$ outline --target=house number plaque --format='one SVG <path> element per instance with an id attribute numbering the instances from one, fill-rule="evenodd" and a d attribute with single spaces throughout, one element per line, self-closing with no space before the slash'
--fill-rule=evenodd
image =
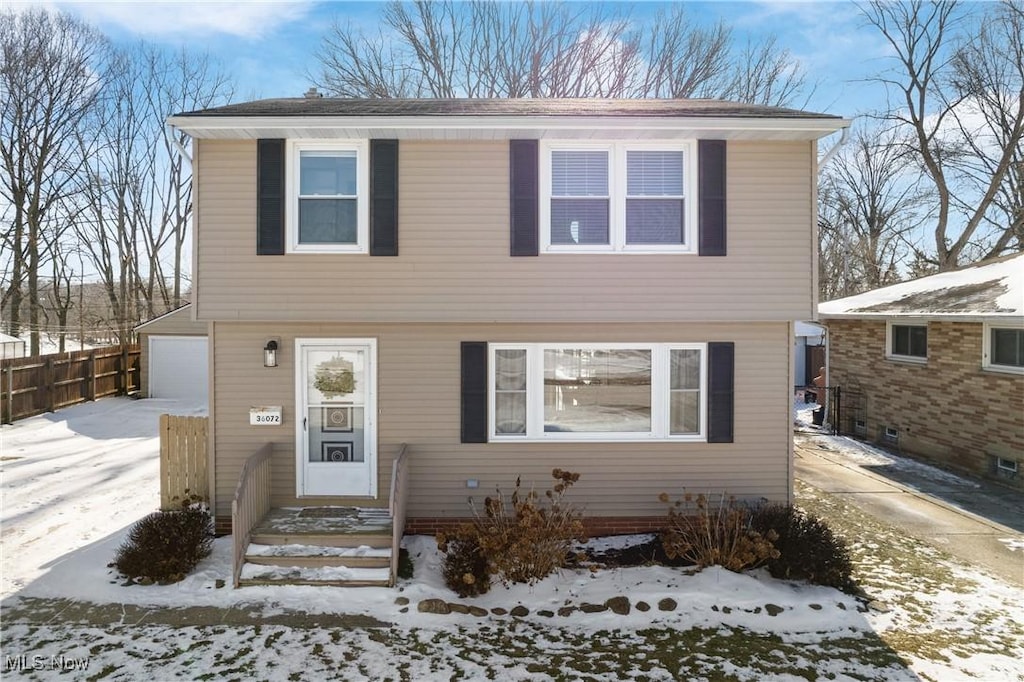
<path id="1" fill-rule="evenodd" d="M 280 425 L 282 422 L 282 406 L 259 406 L 259 407 L 250 407 L 249 418 L 250 425 Z"/>

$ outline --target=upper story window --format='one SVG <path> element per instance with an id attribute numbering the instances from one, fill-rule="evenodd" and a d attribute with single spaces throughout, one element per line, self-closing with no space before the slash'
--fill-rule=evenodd
<path id="1" fill-rule="evenodd" d="M 694 252 L 696 174 L 693 166 L 695 159 L 692 144 L 673 142 L 660 144 L 616 143 L 597 145 L 581 143 L 549 143 L 542 148 L 541 177 L 541 230 L 543 249 L 550 252 Z"/>
<path id="2" fill-rule="evenodd" d="M 366 253 L 368 240 L 368 149 L 365 142 L 344 143 L 305 141 L 289 142 L 288 205 L 290 210 L 286 211 L 289 250 L 295 252 L 333 252 Z"/>
<path id="3" fill-rule="evenodd" d="M 1020 373 L 1024 373 L 1024 327 L 1018 327 L 1007 325 L 992 325 L 986 324 L 984 330 L 984 343 L 983 366 L 987 369 Z"/>
<path id="4" fill-rule="evenodd" d="M 491 344 L 490 409 L 490 439 L 495 442 L 508 440 L 593 441 L 664 439 L 704 441 L 707 409 L 707 389 L 706 344 Z"/>
<path id="5" fill-rule="evenodd" d="M 893 359 L 920 362 L 927 361 L 927 324 L 900 324 L 889 322 L 887 326 L 887 357 Z"/>

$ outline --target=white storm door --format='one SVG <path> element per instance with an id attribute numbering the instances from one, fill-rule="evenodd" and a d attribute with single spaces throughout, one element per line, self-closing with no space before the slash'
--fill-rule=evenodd
<path id="1" fill-rule="evenodd" d="M 298 339 L 296 343 L 297 371 L 297 496 L 346 496 L 375 497 L 377 492 L 376 419 L 376 339 Z"/>

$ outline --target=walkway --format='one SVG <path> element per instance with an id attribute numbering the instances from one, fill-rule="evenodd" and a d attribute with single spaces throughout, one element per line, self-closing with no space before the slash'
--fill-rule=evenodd
<path id="1" fill-rule="evenodd" d="M 956 476 L 896 455 L 887 455 L 883 458 L 860 458 L 853 449 L 863 447 L 853 439 L 796 434 L 795 473 L 797 478 L 829 494 L 845 497 L 856 506 L 880 519 L 903 528 L 909 535 L 930 543 L 968 562 L 985 568 L 1014 584 L 1024 586 L 1024 493 L 994 484 Z M 878 451 L 865 450 L 869 455 Z"/>

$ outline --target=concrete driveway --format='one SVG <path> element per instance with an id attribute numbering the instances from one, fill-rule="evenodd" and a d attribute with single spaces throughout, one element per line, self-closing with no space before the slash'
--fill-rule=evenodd
<path id="1" fill-rule="evenodd" d="M 829 494 L 840 496 L 869 514 L 903 529 L 907 534 L 934 545 L 967 562 L 985 568 L 1013 584 L 1024 586 L 1024 493 L 1001 486 L 955 476 L 895 455 L 885 454 L 889 462 L 858 458 L 853 448 L 864 447 L 851 439 L 798 433 L 795 437 L 795 477 Z"/>

